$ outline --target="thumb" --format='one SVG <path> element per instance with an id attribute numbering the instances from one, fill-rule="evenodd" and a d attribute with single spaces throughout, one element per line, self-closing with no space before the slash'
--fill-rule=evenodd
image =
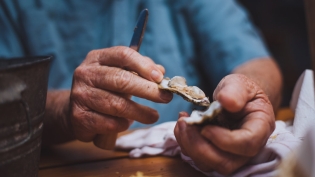
<path id="1" fill-rule="evenodd" d="M 253 99 L 254 99 L 258 92 L 263 92 L 256 83 L 244 75 L 240 74 L 231 74 L 222 79 L 215 90 L 213 96 L 214 100 L 216 100 L 220 102 L 223 108 L 230 112 L 236 112 L 240 111 L 244 107 L 246 103 Z"/>

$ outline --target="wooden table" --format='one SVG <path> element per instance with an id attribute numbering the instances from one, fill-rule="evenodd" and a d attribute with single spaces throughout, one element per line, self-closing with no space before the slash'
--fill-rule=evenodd
<path id="1" fill-rule="evenodd" d="M 133 175 L 136 176 L 138 172 L 142 172 L 145 177 L 194 177 L 205 176 L 195 170 L 189 165 L 181 160 L 180 157 L 166 157 L 160 156 L 135 159 L 129 158 L 128 152 L 118 151 L 109 151 L 100 149 L 94 146 L 93 143 L 85 143 L 77 141 L 74 141 L 48 149 L 43 149 L 42 152 L 40 161 L 39 174 L 40 177 L 79 177 L 83 176 L 106 177 L 129 177 Z"/>
<path id="2" fill-rule="evenodd" d="M 68 177 L 72 176 L 79 177 L 84 176 L 107 177 L 125 177 L 136 176 L 137 172 L 142 172 L 145 177 L 194 177 L 205 176 L 194 169 L 189 165 L 181 160 L 180 157 L 166 157 L 160 156 L 135 159 L 129 159 L 128 152 L 118 151 L 108 151 L 100 149 L 94 146 L 93 143 L 85 143 L 77 141 L 74 141 L 48 149 L 42 150 L 39 174 L 40 177 Z M 288 109 L 281 109 L 277 114 L 277 120 L 288 120 L 293 118 L 293 113 Z"/>

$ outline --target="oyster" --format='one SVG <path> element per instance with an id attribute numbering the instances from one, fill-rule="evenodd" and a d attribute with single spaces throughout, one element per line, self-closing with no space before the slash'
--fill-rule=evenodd
<path id="1" fill-rule="evenodd" d="M 195 86 L 189 86 L 186 84 L 186 80 L 184 77 L 178 76 L 176 76 L 171 79 L 167 78 L 164 78 L 159 85 L 160 90 L 161 89 L 168 90 L 181 96 L 186 100 L 195 104 L 202 106 L 209 106 L 210 104 L 210 102 L 208 98 L 203 91 L 199 88 Z"/>
<path id="2" fill-rule="evenodd" d="M 191 125 L 196 124 L 203 124 L 208 122 L 212 122 L 221 111 L 222 109 L 221 104 L 217 101 L 215 101 L 210 104 L 210 106 L 205 111 L 201 111 L 195 110 L 191 113 L 190 117 L 184 118 L 184 120 L 186 123 Z"/>

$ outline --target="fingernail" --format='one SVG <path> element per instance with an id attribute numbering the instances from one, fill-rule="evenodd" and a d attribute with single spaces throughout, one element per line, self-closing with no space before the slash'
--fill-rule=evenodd
<path id="1" fill-rule="evenodd" d="M 179 112 L 178 119 L 182 117 L 184 117 L 182 116 L 186 113 L 182 111 L 183 112 Z"/>
<path id="2" fill-rule="evenodd" d="M 165 90 L 161 90 L 160 98 L 164 100 L 165 101 L 169 102 L 173 97 L 173 94 L 170 92 Z"/>
<path id="3" fill-rule="evenodd" d="M 154 69 L 151 73 L 151 76 L 154 81 L 159 82 L 162 80 L 163 76 L 161 73 L 155 70 Z"/>

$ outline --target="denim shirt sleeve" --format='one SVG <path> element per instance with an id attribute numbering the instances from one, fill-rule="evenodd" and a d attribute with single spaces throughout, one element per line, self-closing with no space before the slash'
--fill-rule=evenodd
<path id="1" fill-rule="evenodd" d="M 7 58 L 23 56 L 25 54 L 23 46 L 21 42 L 22 41 L 18 22 L 18 15 L 14 5 L 11 1 L 1 1 L 0 4 L 0 58 Z"/>
<path id="2" fill-rule="evenodd" d="M 217 83 L 226 75 L 232 72 L 234 68 L 252 59 L 269 56 L 269 54 L 257 29 L 253 26 L 246 11 L 234 0 L 204 0 L 192 1 L 188 0 L 180 2 L 182 10 L 185 14 L 189 28 L 194 38 L 196 51 L 200 65 L 204 68 L 202 68 L 212 82 Z"/>

